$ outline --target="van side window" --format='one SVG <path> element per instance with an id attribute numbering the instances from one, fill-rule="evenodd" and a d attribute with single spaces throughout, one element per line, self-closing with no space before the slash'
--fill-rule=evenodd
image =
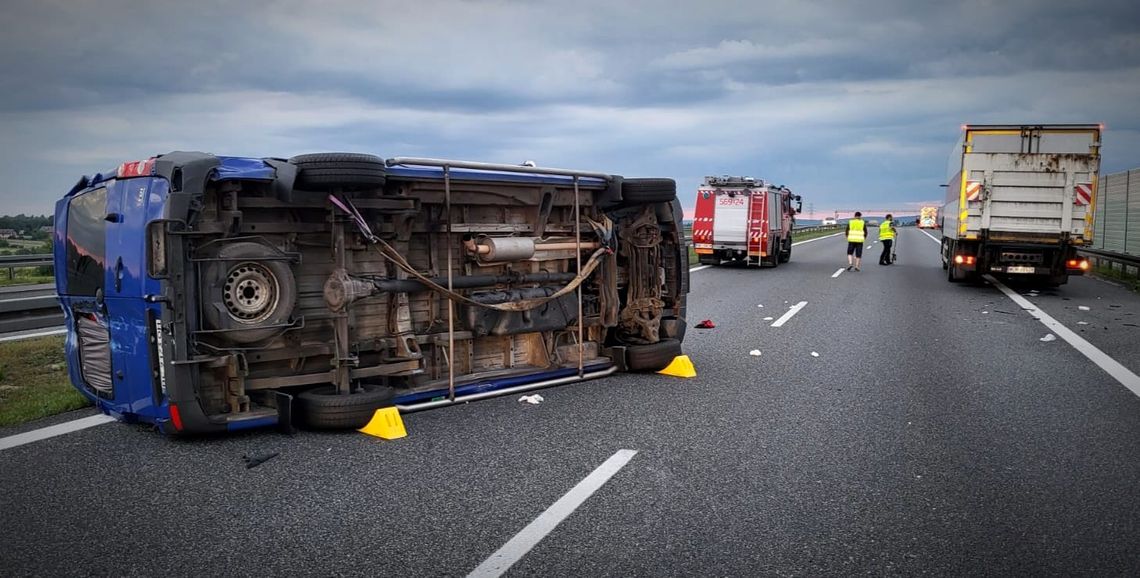
<path id="1" fill-rule="evenodd" d="M 105 187 L 73 197 L 69 204 L 68 213 L 66 243 L 67 275 L 67 295 L 95 295 L 97 290 L 104 288 L 105 278 L 106 231 L 106 205 L 107 191 Z"/>

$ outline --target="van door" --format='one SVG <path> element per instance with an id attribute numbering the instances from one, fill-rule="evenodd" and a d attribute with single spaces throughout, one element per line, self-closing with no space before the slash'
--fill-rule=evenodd
<path id="1" fill-rule="evenodd" d="M 106 310 L 113 337 L 111 349 L 116 387 L 122 391 L 121 400 L 128 405 L 131 414 L 155 416 L 155 406 L 160 405 L 162 395 L 154 377 L 155 368 L 151 343 L 155 314 L 161 314 L 160 305 L 147 303 L 144 297 L 147 292 L 147 240 L 146 235 L 152 188 L 165 191 L 165 180 L 145 177 L 115 180 L 108 188 L 107 210 L 106 285 Z"/>
<path id="2" fill-rule="evenodd" d="M 78 194 L 70 199 L 66 212 L 65 258 L 66 270 L 62 276 L 64 281 L 61 301 L 70 329 L 67 346 L 73 383 L 80 384 L 99 399 L 114 402 L 116 395 L 112 373 L 110 327 L 105 308 L 107 223 L 105 219 L 108 202 L 108 188 L 101 187 Z"/>

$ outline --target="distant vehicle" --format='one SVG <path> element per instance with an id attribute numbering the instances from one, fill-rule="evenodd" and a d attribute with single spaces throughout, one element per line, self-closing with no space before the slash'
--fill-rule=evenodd
<path id="1" fill-rule="evenodd" d="M 921 207 L 917 223 L 918 228 L 937 228 L 937 222 L 938 207 L 932 206 Z"/>
<path id="2" fill-rule="evenodd" d="M 177 152 L 121 165 L 118 169 L 82 179 L 56 204 L 54 246 L 56 284 L 68 331 L 65 348 L 72 384 L 102 411 L 124 420 L 152 423 L 165 433 L 208 433 L 296 423 L 322 429 L 361 428 L 378 408 L 423 409 L 599 377 L 623 370 L 659 370 L 679 354 L 684 331 L 689 268 L 682 209 L 672 179 L 624 179 L 618 175 L 537 167 L 337 153 L 304 154 L 290 159 L 225 157 L 201 153 Z"/>
<path id="3" fill-rule="evenodd" d="M 835 218 L 824 218 L 821 222 L 821 226 L 832 226 L 837 225 L 837 219 Z"/>
<path id="4" fill-rule="evenodd" d="M 723 260 L 742 262 L 751 265 L 775 267 L 790 259 L 795 214 L 802 211 L 802 199 L 785 186 L 775 186 L 751 177 L 710 177 L 698 188 L 692 236 L 694 248 L 701 264 L 720 264 Z"/>
<path id="5" fill-rule="evenodd" d="M 1023 277 L 1036 277 L 1054 286 L 1066 283 L 1070 275 L 1082 275 L 1089 269 L 1089 262 L 1077 254 L 1077 249 L 1092 242 L 1092 229 L 1100 160 L 1101 131 L 1099 125 L 967 125 L 950 161 L 946 204 L 942 208 L 942 261 L 950 282 L 974 278 L 984 273 Z"/>

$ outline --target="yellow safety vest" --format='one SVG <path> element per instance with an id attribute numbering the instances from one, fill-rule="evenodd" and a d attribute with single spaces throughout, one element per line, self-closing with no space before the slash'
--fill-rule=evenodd
<path id="1" fill-rule="evenodd" d="M 848 242 L 856 243 L 861 243 L 865 241 L 865 222 L 861 219 L 851 219 L 848 224 L 849 228 L 847 239 Z"/>
<path id="2" fill-rule="evenodd" d="M 894 239 L 894 233 L 891 221 L 885 221 L 879 225 L 879 240 L 890 240 Z"/>

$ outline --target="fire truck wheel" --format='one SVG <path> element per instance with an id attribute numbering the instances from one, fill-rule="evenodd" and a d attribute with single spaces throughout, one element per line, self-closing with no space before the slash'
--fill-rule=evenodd
<path id="1" fill-rule="evenodd" d="M 365 386 L 359 391 L 345 395 L 337 394 L 335 386 L 327 385 L 300 392 L 297 397 L 304 424 L 313 429 L 358 429 L 367 424 L 377 409 L 393 405 L 392 400 L 395 396 L 395 391 L 392 387 L 374 386 Z"/>
<path id="2" fill-rule="evenodd" d="M 203 267 L 204 304 L 202 308 L 204 320 L 208 328 L 223 331 L 218 334 L 222 339 L 233 343 L 246 344 L 262 341 L 281 333 L 280 326 L 289 322 L 295 305 L 296 297 L 295 279 L 289 265 L 276 250 L 256 242 L 237 242 L 223 245 Z"/>
<path id="3" fill-rule="evenodd" d="M 290 158 L 289 162 L 297 166 L 298 170 L 295 187 L 305 190 L 349 189 L 355 190 L 366 189 L 375 189 L 383 187 L 386 177 L 386 165 L 382 159 L 373 155 L 354 153 L 315 153 L 300 155 Z"/>
<path id="4" fill-rule="evenodd" d="M 778 258 L 780 263 L 786 263 L 790 261 L 790 258 L 792 249 L 791 242 L 791 238 L 786 239 L 780 252 Z"/>
<path id="5" fill-rule="evenodd" d="M 682 353 L 680 340 L 672 339 L 664 339 L 657 343 L 645 345 L 636 345 L 627 347 L 627 353 L 626 366 L 631 371 L 655 371 L 665 368 L 676 357 Z"/>
<path id="6" fill-rule="evenodd" d="M 673 179 L 661 178 L 637 178 L 631 179 L 627 178 L 622 181 L 622 204 L 626 206 L 659 203 L 668 203 L 676 197 L 676 184 Z"/>

